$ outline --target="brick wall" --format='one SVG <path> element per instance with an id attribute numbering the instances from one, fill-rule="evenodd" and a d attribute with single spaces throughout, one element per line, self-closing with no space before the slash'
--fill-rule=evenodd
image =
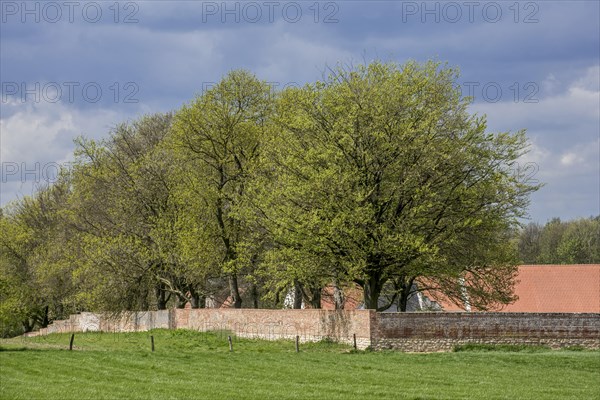
<path id="1" fill-rule="evenodd" d="M 225 330 L 230 331 L 241 337 L 260 338 L 271 340 L 280 339 L 292 339 L 299 335 L 301 341 L 316 341 L 328 338 L 341 342 L 352 343 L 355 334 L 358 347 L 364 349 L 370 345 L 371 329 L 371 319 L 375 312 L 367 310 L 340 311 L 308 309 L 302 310 L 229 309 L 178 309 L 174 311 L 176 328 L 183 328 L 201 331 L 212 331 Z"/>
<path id="2" fill-rule="evenodd" d="M 471 343 L 500 344 L 528 344 L 545 345 L 556 348 L 579 345 L 589 348 L 600 348 L 600 314 L 584 313 L 578 314 L 570 313 L 440 313 L 378 313 L 372 337 L 372 346 L 377 349 L 396 349 L 404 351 L 449 351 L 456 345 Z"/>
<path id="3" fill-rule="evenodd" d="M 338 311 L 309 309 L 303 310 L 218 309 L 176 309 L 170 310 L 123 313 L 117 317 L 104 314 L 83 313 L 72 315 L 68 320 L 57 321 L 36 333 L 42 335 L 50 333 L 94 331 L 114 332 L 143 331 L 160 328 L 169 329 L 191 329 L 201 331 L 229 331 L 241 337 L 270 339 L 292 339 L 299 335 L 301 341 L 316 341 L 327 338 L 351 344 L 356 334 L 357 345 L 361 350 L 370 346 L 376 349 L 396 349 L 404 351 L 449 351 L 456 345 L 468 343 L 507 344 L 540 344 L 556 348 L 579 345 L 589 348 L 600 348 L 600 314 L 547 313 L 377 313 L 371 310 Z"/>

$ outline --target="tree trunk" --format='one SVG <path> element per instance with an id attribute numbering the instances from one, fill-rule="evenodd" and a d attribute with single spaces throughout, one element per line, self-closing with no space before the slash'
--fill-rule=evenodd
<path id="1" fill-rule="evenodd" d="M 414 282 L 414 278 L 405 278 L 398 286 L 399 293 L 398 297 L 399 311 L 403 312 L 407 311 L 408 302 Z"/>
<path id="2" fill-rule="evenodd" d="M 41 327 L 42 328 L 46 328 L 49 324 L 49 307 L 47 304 L 44 308 L 42 316 Z"/>
<path id="3" fill-rule="evenodd" d="M 185 306 L 187 302 L 187 298 L 183 296 L 178 294 L 177 297 L 176 308 L 181 309 L 185 308 Z"/>
<path id="4" fill-rule="evenodd" d="M 275 305 L 277 306 L 279 305 L 281 300 L 280 297 L 281 289 L 280 289 L 276 291 L 275 296 Z"/>
<path id="5" fill-rule="evenodd" d="M 254 284 L 252 284 L 251 289 L 251 293 L 253 305 L 253 308 L 258 309 L 259 307 L 259 296 L 257 286 Z"/>
<path id="6" fill-rule="evenodd" d="M 143 290 L 145 291 L 141 294 L 140 303 L 140 309 L 143 310 L 148 310 L 150 309 L 149 298 L 149 290 Z"/>
<path id="7" fill-rule="evenodd" d="M 162 285 L 157 285 L 156 290 L 155 288 L 155 293 L 157 301 L 157 309 L 160 310 L 166 310 L 167 306 L 167 300 L 165 295 L 165 291 L 163 290 Z"/>
<path id="8" fill-rule="evenodd" d="M 302 293 L 302 289 L 301 285 L 298 281 L 294 281 L 294 294 L 293 305 L 293 309 L 301 309 L 302 307 L 302 301 L 303 297 Z"/>
<path id="9" fill-rule="evenodd" d="M 311 288 L 311 296 L 310 300 L 311 308 L 316 309 L 321 309 L 321 302 L 322 288 L 318 287 L 315 287 Z"/>
<path id="10" fill-rule="evenodd" d="M 403 284 L 400 290 L 398 302 L 399 304 L 399 311 L 403 312 L 407 312 L 408 299 L 410 291 L 410 287 L 406 288 Z"/>
<path id="11" fill-rule="evenodd" d="M 370 309 L 377 310 L 380 295 L 382 286 L 378 275 L 375 274 L 368 277 L 365 281 L 363 286 L 364 304 L 364 309 Z"/>
<path id="12" fill-rule="evenodd" d="M 334 306 L 336 310 L 340 310 L 344 309 L 344 297 L 343 292 L 339 287 L 336 280 L 335 282 L 334 280 L 333 289 L 333 294 Z"/>
<path id="13" fill-rule="evenodd" d="M 239 290 L 237 276 L 236 274 L 231 274 L 229 278 L 230 294 L 234 308 L 241 308 L 242 303 L 242 299 L 240 295 Z"/>
<path id="14" fill-rule="evenodd" d="M 192 309 L 205 308 L 205 296 L 199 294 L 194 288 L 190 287 L 189 289 L 191 298 L 190 301 L 191 307 Z"/>

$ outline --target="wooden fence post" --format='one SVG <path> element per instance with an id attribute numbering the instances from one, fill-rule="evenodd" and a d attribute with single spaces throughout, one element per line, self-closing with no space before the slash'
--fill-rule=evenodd
<path id="1" fill-rule="evenodd" d="M 152 334 L 151 336 L 151 351 L 154 352 L 155 350 L 154 338 Z"/>
<path id="2" fill-rule="evenodd" d="M 297 354 L 299 351 L 299 337 L 300 336 L 296 335 L 295 342 L 295 347 Z"/>
<path id="3" fill-rule="evenodd" d="M 357 350 L 357 344 L 356 335 L 354 332 L 353 337 L 353 342 L 354 350 Z"/>
<path id="4" fill-rule="evenodd" d="M 69 350 L 72 351 L 73 347 L 74 338 L 75 334 L 73 332 L 70 339 Z"/>
<path id="5" fill-rule="evenodd" d="M 231 336 L 228 336 L 229 349 L 231 353 L 232 351 L 233 353 L 233 347 L 232 340 Z"/>

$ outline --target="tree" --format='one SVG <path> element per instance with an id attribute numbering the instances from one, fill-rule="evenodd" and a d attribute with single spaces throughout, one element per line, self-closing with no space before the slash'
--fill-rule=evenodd
<path id="1" fill-rule="evenodd" d="M 63 317 L 74 311 L 73 297 L 75 290 L 71 277 L 72 264 L 63 251 L 70 246 L 69 227 L 65 222 L 64 216 L 70 195 L 68 176 L 62 173 L 58 182 L 51 186 L 40 188 L 35 195 L 21 199 L 9 206 L 7 213 L 0 216 L 0 322 L 2 335 L 11 335 L 30 331 L 37 327 L 45 327 L 54 319 Z"/>
<path id="2" fill-rule="evenodd" d="M 390 304 L 379 304 L 380 294 L 386 284 L 391 284 L 403 310 L 418 281 L 421 289 L 440 290 L 468 294 L 474 306 L 484 309 L 499 301 L 512 301 L 512 284 L 516 270 L 515 252 L 508 240 L 508 232 L 515 227 L 528 202 L 528 195 L 538 187 L 526 184 L 523 176 L 510 172 L 515 161 L 527 151 L 525 132 L 487 134 L 485 118 L 467 113 L 468 99 L 462 97 L 456 87 L 457 71 L 432 62 L 421 65 L 411 61 L 403 66 L 376 62 L 366 66 L 333 69 L 326 80 L 297 89 L 286 90 L 278 100 L 276 118 L 279 128 L 271 137 L 262 155 L 262 173 L 253 180 L 252 193 L 258 213 L 277 246 L 271 250 L 270 262 L 265 264 L 268 273 L 283 275 L 317 287 L 332 281 L 357 283 L 362 287 L 366 309 L 385 309 Z"/>
<path id="3" fill-rule="evenodd" d="M 79 139 L 76 153 L 78 161 L 73 172 L 74 195 L 72 200 L 73 218 L 85 254 L 79 268 L 79 274 L 86 277 L 81 286 L 81 295 L 88 300 L 91 307 L 114 310 L 147 309 L 152 308 L 165 309 L 170 299 L 175 298 L 175 303 L 180 308 L 189 300 L 196 306 L 200 305 L 200 288 L 203 283 L 201 277 L 194 273 L 194 267 L 185 263 L 180 255 L 178 231 L 177 227 L 182 217 L 181 210 L 174 196 L 174 184 L 170 176 L 176 167 L 173 163 L 173 157 L 163 145 L 170 132 L 172 116 L 168 114 L 154 114 L 129 124 L 118 125 L 108 140 L 101 142 Z"/>
<path id="4" fill-rule="evenodd" d="M 395 65 L 377 62 L 355 68 L 335 67 L 321 82 L 273 93 L 270 86 L 246 71 L 232 71 L 221 82 L 175 113 L 150 115 L 115 127 L 104 141 L 78 139 L 75 166 L 58 182 L 0 212 L 0 319 L 7 333 L 28 330 L 75 310 L 90 309 L 114 311 L 191 306 L 202 307 L 205 298 L 227 290 L 235 307 L 241 307 L 244 292 L 253 307 L 280 304 L 286 295 L 294 293 L 294 307 L 320 307 L 323 288 L 332 286 L 337 307 L 344 305 L 340 288 L 361 285 L 366 308 L 383 310 L 394 303 L 404 310 L 415 291 L 438 292 L 455 301 L 485 310 L 512 300 L 517 261 L 514 231 L 534 189 L 513 165 L 528 149 L 524 132 L 487 133 L 485 118 L 467 113 L 469 101 L 456 90 L 457 71 L 437 63 Z M 532 225 L 522 235 L 520 249 L 529 259 L 586 262 L 598 259 L 598 219 L 567 224 L 556 221 L 542 228 Z"/>
<path id="5" fill-rule="evenodd" d="M 35 290 L 32 277 L 31 268 L 26 257 L 27 252 L 30 248 L 31 236 L 26 227 L 19 223 L 9 206 L 8 213 L 0 218 L 0 337 L 13 336 L 33 329 L 35 316 L 39 314 L 37 302 L 34 298 Z"/>
<path id="6" fill-rule="evenodd" d="M 559 218 L 553 218 L 543 226 L 535 223 L 531 223 L 518 233 L 519 250 L 521 261 L 530 264 L 574 264 L 596 263 L 600 262 L 600 217 L 591 217 L 562 222 Z"/>
<path id="7" fill-rule="evenodd" d="M 187 218 L 182 228 L 186 232 L 187 250 L 201 263 L 217 269 L 227 276 L 231 299 L 237 309 L 242 305 L 238 278 L 241 271 L 251 269 L 260 246 L 250 240 L 257 238 L 236 212 L 246 195 L 246 186 L 261 149 L 261 141 L 269 127 L 269 119 L 272 102 L 271 87 L 245 71 L 233 71 L 220 82 L 177 113 L 175 118 L 173 144 L 179 152 L 178 158 L 185 166 L 180 175 L 181 186 L 178 195 L 182 203 L 187 205 Z"/>
<path id="8" fill-rule="evenodd" d="M 557 253 L 557 250 L 562 240 L 566 226 L 559 218 L 553 218 L 544 226 L 539 239 L 540 252 L 537 262 L 543 264 L 556 264 L 560 263 L 559 257 Z"/>
<path id="9" fill-rule="evenodd" d="M 559 263 L 579 264 L 596 263 L 600 262 L 600 218 L 595 218 L 574 220 L 567 223 L 559 245 L 556 250 Z"/>
<path id="10" fill-rule="evenodd" d="M 520 233 L 518 247 L 519 245 L 519 252 L 521 261 L 526 264 L 535 264 L 539 258 L 540 252 L 540 239 L 543 229 L 542 225 L 532 222 L 527 225 Z"/>

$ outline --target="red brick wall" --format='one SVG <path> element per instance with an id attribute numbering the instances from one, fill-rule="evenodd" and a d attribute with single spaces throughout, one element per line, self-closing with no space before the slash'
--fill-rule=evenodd
<path id="1" fill-rule="evenodd" d="M 376 328 L 372 337 L 372 346 L 379 349 L 392 348 L 408 351 L 432 351 L 451 350 L 455 345 L 469 343 L 508 344 L 530 344 L 547 345 L 554 348 L 579 345 L 591 348 L 600 348 L 600 314 L 584 313 L 580 314 L 562 313 L 448 313 L 441 312 L 437 313 L 377 313 Z"/>
<path id="2" fill-rule="evenodd" d="M 142 331 L 159 328 L 188 329 L 203 331 L 229 331 L 240 337 L 261 338 L 270 340 L 299 337 L 303 341 L 316 341 L 326 338 L 351 344 L 356 334 L 358 348 L 363 349 L 370 346 L 376 349 L 396 349 L 406 351 L 449 351 L 456 345 L 469 343 L 508 344 L 532 344 L 547 345 L 554 348 L 578 345 L 590 348 L 600 348 L 600 314 L 535 313 L 377 313 L 371 310 L 338 311 L 309 309 L 305 310 L 222 309 L 180 309 L 122 314 L 119 318 L 112 318 L 107 315 L 87 313 L 72 315 L 69 320 L 55 322 L 47 328 L 41 330 L 39 334 L 101 330 L 109 332 Z"/>
<path id="3" fill-rule="evenodd" d="M 175 309 L 175 327 L 203 331 L 214 331 L 223 330 L 230 331 L 241 337 L 251 337 L 269 339 L 287 338 L 292 339 L 299 336 L 302 341 L 313 341 L 328 338 L 338 341 L 351 343 L 355 334 L 358 347 L 365 348 L 370 345 L 371 329 L 371 320 L 375 312 L 368 310 L 337 311 L 312 309 L 300 310 L 232 309 L 228 308 L 220 309 Z"/>

